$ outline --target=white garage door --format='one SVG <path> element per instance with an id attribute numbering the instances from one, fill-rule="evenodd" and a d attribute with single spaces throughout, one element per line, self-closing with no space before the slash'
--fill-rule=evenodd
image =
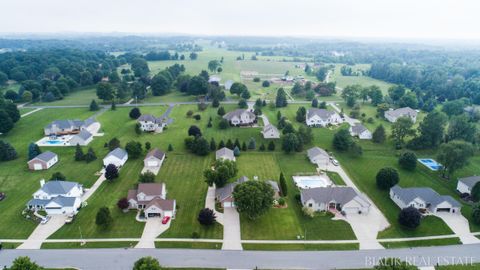
<path id="1" fill-rule="evenodd" d="M 34 166 L 34 170 L 42 170 L 43 169 L 42 164 L 38 163 L 35 163 Z"/>
<path id="2" fill-rule="evenodd" d="M 341 210 L 348 214 L 358 214 L 359 209 L 355 207 L 347 207 L 345 208 L 344 208 Z"/>
<path id="3" fill-rule="evenodd" d="M 149 167 L 157 167 L 158 166 L 158 162 L 156 161 L 148 161 L 147 164 Z"/>
<path id="4" fill-rule="evenodd" d="M 233 206 L 232 202 L 224 202 L 223 205 L 224 208 L 228 207 L 232 207 Z"/>

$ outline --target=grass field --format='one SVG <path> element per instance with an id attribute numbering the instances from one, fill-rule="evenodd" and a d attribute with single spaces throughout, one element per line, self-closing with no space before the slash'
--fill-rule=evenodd
<path id="1" fill-rule="evenodd" d="M 42 244 L 41 249 L 72 249 L 95 248 L 134 248 L 137 243 L 138 242 L 119 241 L 117 242 L 87 242 L 83 245 L 82 246 L 80 242 L 69 242 L 63 243 L 47 242 Z"/>
<path id="2" fill-rule="evenodd" d="M 221 249 L 222 245 L 221 241 L 217 243 L 207 242 L 178 242 L 160 241 L 156 241 L 155 243 L 155 247 L 158 248 L 178 248 L 199 249 Z"/>
<path id="3" fill-rule="evenodd" d="M 310 251 L 333 250 L 359 250 L 359 244 L 253 244 L 247 243 L 249 244 L 242 244 L 244 250 L 257 250 L 278 251 L 282 250 L 285 251 Z"/>
<path id="4" fill-rule="evenodd" d="M 63 98 L 65 99 L 49 102 L 38 102 L 33 104 L 40 106 L 44 105 L 45 106 L 57 106 L 80 105 L 89 105 L 92 100 L 96 100 L 100 105 L 101 101 L 98 98 L 96 94 L 96 90 L 94 86 L 91 87 L 81 88 L 73 91 Z"/>
<path id="5" fill-rule="evenodd" d="M 331 81 L 335 81 L 337 87 L 343 88 L 347 86 L 347 85 L 358 84 L 364 87 L 367 87 L 373 85 L 377 85 L 382 91 L 384 95 L 387 94 L 387 89 L 394 85 L 393 84 L 366 76 L 343 76 L 341 73 L 341 67 L 345 64 L 336 64 L 335 69 L 331 76 Z M 353 66 L 353 70 L 362 70 L 366 71 L 371 67 L 366 64 L 360 64 Z"/>
<path id="6" fill-rule="evenodd" d="M 435 246 L 456 245 L 460 245 L 461 243 L 460 239 L 458 238 L 446 238 L 442 239 L 422 240 L 411 241 L 399 242 L 381 242 L 381 243 L 384 247 L 388 249 L 403 248 L 422 247 Z"/>

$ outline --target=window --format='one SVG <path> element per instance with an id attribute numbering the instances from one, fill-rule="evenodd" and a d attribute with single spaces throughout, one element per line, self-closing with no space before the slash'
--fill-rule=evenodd
<path id="1" fill-rule="evenodd" d="M 309 202 L 308 207 L 313 207 L 313 205 L 314 204 L 310 203 Z"/>

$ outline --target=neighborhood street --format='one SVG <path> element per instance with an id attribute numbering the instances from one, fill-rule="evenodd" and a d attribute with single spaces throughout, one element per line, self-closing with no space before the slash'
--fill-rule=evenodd
<path id="1" fill-rule="evenodd" d="M 466 264 L 480 261 L 480 244 L 467 245 L 430 247 L 404 249 L 342 251 L 244 251 L 222 250 L 178 249 L 62 249 L 40 250 L 0 250 L 0 266 L 9 265 L 17 256 L 28 256 L 42 266 L 49 268 L 63 268 L 67 267 L 78 268 L 85 270 L 96 269 L 131 269 L 136 260 L 144 256 L 152 256 L 158 259 L 161 265 L 167 267 L 195 267 L 218 268 L 253 269 L 257 267 L 263 269 L 347 269 L 372 268 L 372 264 L 382 258 L 389 257 L 397 257 L 420 266 L 432 266 L 438 263 L 442 265 L 449 264 Z"/>

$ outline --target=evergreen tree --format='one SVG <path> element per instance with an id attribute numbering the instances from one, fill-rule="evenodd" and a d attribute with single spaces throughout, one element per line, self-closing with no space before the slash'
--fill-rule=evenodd
<path id="1" fill-rule="evenodd" d="M 286 93 L 283 88 L 279 88 L 281 89 L 278 89 L 276 97 L 275 105 L 277 108 L 282 107 L 286 107 L 287 105 L 287 100 Z"/>
<path id="2" fill-rule="evenodd" d="M 225 115 L 226 112 L 225 111 L 224 107 L 222 106 L 218 108 L 217 113 L 220 117 L 221 116 Z"/>
<path id="3" fill-rule="evenodd" d="M 242 145 L 242 151 L 247 151 L 247 146 L 245 142 L 243 142 Z"/>
<path id="4" fill-rule="evenodd" d="M 146 143 L 145 141 L 145 148 L 147 151 L 151 149 L 151 143 L 147 141 Z"/>
<path id="5" fill-rule="evenodd" d="M 235 146 L 239 148 L 241 147 L 241 145 L 238 138 L 236 138 L 234 143 L 234 147 Z"/>
<path id="6" fill-rule="evenodd" d="M 41 151 L 38 145 L 34 143 L 30 143 L 28 150 L 28 159 L 31 160 L 40 154 L 41 154 Z"/>
<path id="7" fill-rule="evenodd" d="M 112 100 L 111 105 L 111 110 L 114 110 L 112 111 L 116 110 L 116 104 L 114 100 Z"/>
<path id="8" fill-rule="evenodd" d="M 1 140 L 0 141 L 0 161 L 8 161 L 16 159 L 18 156 L 17 152 L 16 151 L 12 145 L 8 143 Z"/>
<path id="9" fill-rule="evenodd" d="M 372 135 L 372 141 L 376 143 L 382 143 L 384 142 L 386 138 L 385 130 L 383 126 L 384 125 L 379 125 L 375 130 L 373 134 Z"/>
<path id="10" fill-rule="evenodd" d="M 225 146 L 225 142 L 222 140 L 221 140 L 218 146 L 218 149 L 224 148 Z"/>
<path id="11" fill-rule="evenodd" d="M 240 156 L 240 151 L 239 147 L 235 146 L 234 150 L 233 150 L 235 158 L 236 157 Z"/>
<path id="12" fill-rule="evenodd" d="M 99 107 L 96 101 L 94 100 L 92 100 L 89 107 L 90 111 L 98 111 L 99 109 Z"/>
<path id="13" fill-rule="evenodd" d="M 80 161 L 84 160 L 85 156 L 82 149 L 78 143 L 76 146 L 74 159 L 76 160 L 74 161 Z"/>
<path id="14" fill-rule="evenodd" d="M 228 139 L 226 145 L 226 147 L 232 150 L 233 150 L 234 146 L 231 140 L 232 139 Z"/>
<path id="15" fill-rule="evenodd" d="M 217 149 L 216 147 L 216 143 L 213 137 L 212 136 L 210 143 L 210 149 L 211 151 L 215 151 Z"/>
<path id="16" fill-rule="evenodd" d="M 218 99 L 216 98 L 214 98 L 212 102 L 212 107 L 215 108 L 219 107 L 220 103 Z"/>
<path id="17" fill-rule="evenodd" d="M 168 151 L 171 151 L 169 152 L 173 151 L 173 147 L 172 144 L 169 144 L 168 149 Z"/>
<path id="18" fill-rule="evenodd" d="M 256 142 L 254 138 L 252 136 L 249 141 L 248 148 L 248 149 L 255 150 L 256 148 Z"/>
<path id="19" fill-rule="evenodd" d="M 119 176 L 119 173 L 117 167 L 113 164 L 108 164 L 106 168 L 105 169 L 105 178 L 108 180 L 112 181 Z"/>
<path id="20" fill-rule="evenodd" d="M 282 172 L 280 174 L 279 181 L 282 194 L 282 196 L 287 196 L 288 192 L 287 190 L 287 186 L 285 178 Z"/>
<path id="21" fill-rule="evenodd" d="M 274 151 L 275 149 L 275 143 L 272 141 L 270 141 L 268 145 L 268 150 L 270 151 Z"/>
<path id="22" fill-rule="evenodd" d="M 84 158 L 87 163 L 89 163 L 97 159 L 97 157 L 94 151 L 90 146 L 87 152 L 87 153 Z"/>
<path id="23" fill-rule="evenodd" d="M 318 101 L 315 97 L 312 101 L 312 107 L 317 108 L 318 106 Z"/>
<path id="24" fill-rule="evenodd" d="M 142 132 L 140 123 L 136 123 L 135 126 L 135 133 L 138 135 L 140 135 Z"/>
<path id="25" fill-rule="evenodd" d="M 266 149 L 266 147 L 264 143 L 263 142 L 259 148 L 260 151 L 265 151 Z"/>

